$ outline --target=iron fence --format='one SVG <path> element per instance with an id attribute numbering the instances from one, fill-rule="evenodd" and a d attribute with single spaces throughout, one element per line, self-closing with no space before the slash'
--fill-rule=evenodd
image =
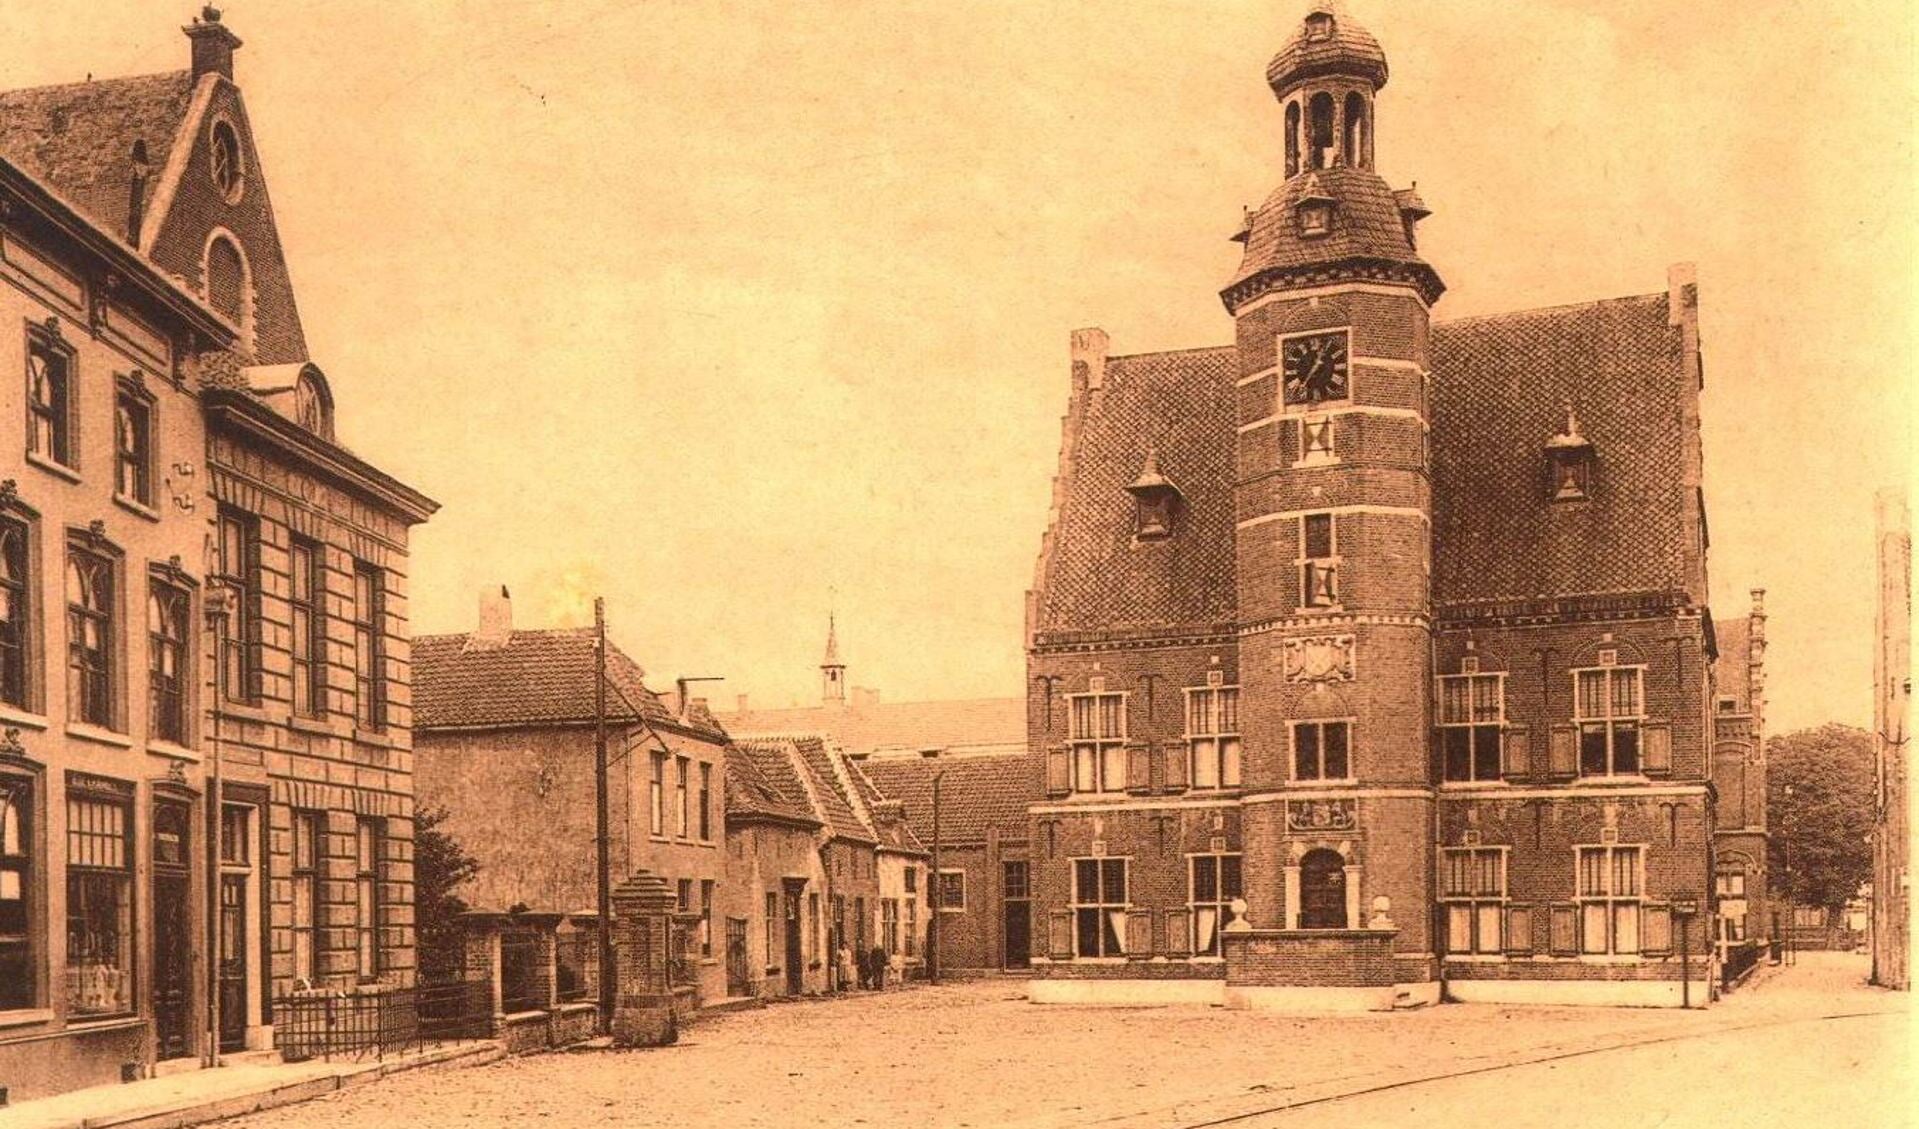
<path id="1" fill-rule="evenodd" d="M 1731 988 L 1757 964 L 1763 947 L 1755 939 L 1728 945 L 1724 951 L 1721 966 L 1721 986 Z"/>
<path id="2" fill-rule="evenodd" d="M 438 1044 L 489 1037 L 491 1021 L 491 990 L 486 981 L 462 980 L 439 984 L 365 990 L 307 990 L 274 999 L 275 1044 L 285 1061 L 381 1059 Z"/>

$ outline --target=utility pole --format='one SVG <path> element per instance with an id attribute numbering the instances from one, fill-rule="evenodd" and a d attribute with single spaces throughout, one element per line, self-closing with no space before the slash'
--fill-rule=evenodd
<path id="1" fill-rule="evenodd" d="M 928 885 L 930 907 L 928 957 L 929 983 L 938 984 L 940 977 L 941 916 L 943 901 L 943 882 L 940 868 L 941 846 L 941 787 L 944 769 L 934 771 L 932 779 L 932 816 L 933 820 L 932 871 Z M 930 759 L 939 757 L 940 749 L 922 749 L 922 756 Z"/>
<path id="2" fill-rule="evenodd" d="M 596 597 L 594 603 L 595 625 L 595 774 L 599 994 L 598 1003 L 600 1031 L 609 1033 L 612 1028 L 615 976 L 611 927 L 611 894 L 608 763 L 606 728 L 606 656 L 607 644 L 603 598 Z"/>
<path id="3" fill-rule="evenodd" d="M 221 879 L 222 766 L 219 739 L 218 709 L 223 655 L 233 591 L 222 585 L 209 585 L 205 598 L 204 611 L 213 644 L 213 658 L 207 681 L 209 700 L 217 707 L 204 712 L 210 772 L 205 801 L 206 903 L 205 1053 L 202 1062 L 210 1067 L 219 1065 L 221 951 L 220 947 Z"/>

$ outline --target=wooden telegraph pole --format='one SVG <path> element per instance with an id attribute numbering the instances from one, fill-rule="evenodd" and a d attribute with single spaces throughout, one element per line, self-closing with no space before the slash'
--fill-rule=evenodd
<path id="1" fill-rule="evenodd" d="M 614 976 L 611 922 L 611 884 L 609 842 L 609 796 L 606 724 L 606 655 L 607 645 L 603 598 L 596 597 L 594 607 L 595 623 L 595 793 L 598 935 L 598 1006 L 600 1031 L 611 1032 L 614 1007 Z"/>

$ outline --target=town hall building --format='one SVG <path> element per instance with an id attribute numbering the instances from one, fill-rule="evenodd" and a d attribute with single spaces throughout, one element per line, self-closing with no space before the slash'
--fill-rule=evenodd
<path id="1" fill-rule="evenodd" d="M 1485 317 L 1434 321 L 1446 283 L 1417 247 L 1425 203 L 1374 172 L 1375 111 L 1389 68 L 1379 43 L 1337 4 L 1313 5 L 1267 68 L 1284 132 L 1284 181 L 1232 236 L 1245 250 L 1221 297 L 1235 329 L 1227 345 L 1122 356 L 1098 328 L 1071 335 L 1072 382 L 1050 515 L 1028 601 L 1029 744 L 1039 800 L 1029 808 L 1036 1001 L 1200 1001 L 1281 1009 L 1377 1009 L 1455 1000 L 1702 1006 L 1713 961 L 1715 635 L 1707 598 L 1698 289 L 1691 267 L 1674 266 L 1660 292 Z"/>

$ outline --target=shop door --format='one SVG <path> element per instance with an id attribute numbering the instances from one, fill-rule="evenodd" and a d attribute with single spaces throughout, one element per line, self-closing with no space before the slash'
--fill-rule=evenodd
<path id="1" fill-rule="evenodd" d="M 190 1054 L 192 932 L 188 865 L 190 857 L 190 808 L 183 803 L 161 802 L 154 805 L 152 901 L 153 915 L 153 981 L 151 999 L 157 1059 L 165 1060 Z"/>
<path id="2" fill-rule="evenodd" d="M 248 874 L 223 874 L 221 878 L 219 931 L 220 939 L 219 987 L 220 1049 L 224 1052 L 244 1051 L 248 1016 L 247 906 L 248 896 Z"/>
<path id="3" fill-rule="evenodd" d="M 726 922 L 726 960 L 728 996 L 738 998 L 752 995 L 747 942 L 747 919 L 729 917 Z"/>
<path id="4" fill-rule="evenodd" d="M 1031 966 L 1031 934 L 1030 891 L 1028 865 L 1026 861 L 1005 861 L 1003 865 L 1002 899 L 1003 913 L 1003 967 L 1007 969 L 1025 969 Z"/>
<path id="5" fill-rule="evenodd" d="M 784 896 L 785 920 L 785 975 L 788 994 L 794 996 L 802 995 L 804 988 L 804 976 L 800 908 L 800 894 L 789 889 Z"/>

